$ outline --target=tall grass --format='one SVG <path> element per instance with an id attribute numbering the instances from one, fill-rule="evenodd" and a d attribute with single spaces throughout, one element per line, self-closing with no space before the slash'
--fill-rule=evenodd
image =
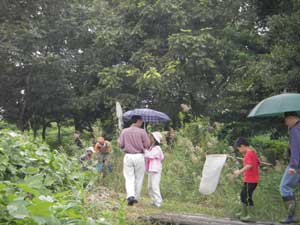
<path id="1" fill-rule="evenodd" d="M 206 154 L 215 153 L 220 153 L 231 154 L 232 150 L 226 140 L 219 140 L 216 138 L 219 130 L 218 125 L 211 126 L 206 120 L 202 119 L 189 124 L 182 129 L 176 132 L 175 138 L 170 145 L 163 144 L 162 146 L 165 156 L 163 163 L 163 168 L 161 182 L 161 190 L 165 204 L 161 210 L 171 210 L 189 213 L 190 212 L 208 213 L 212 215 L 232 217 L 240 206 L 239 194 L 242 187 L 242 177 L 233 179 L 232 174 L 233 170 L 242 167 L 241 162 L 238 163 L 234 160 L 228 159 L 222 172 L 219 184 L 215 193 L 207 196 L 200 194 L 198 190 Z M 277 165 L 271 168 L 261 168 L 260 173 L 260 182 L 254 193 L 254 198 L 256 217 L 261 220 L 270 220 L 277 221 L 286 215 L 279 192 L 279 184 L 284 168 L 281 162 L 276 161 Z M 125 183 L 122 170 L 123 164 L 123 153 L 117 146 L 116 137 L 112 140 L 113 148 L 113 155 L 112 159 L 113 167 L 113 172 L 108 174 L 100 183 L 117 192 L 121 193 L 125 193 Z M 253 138 L 253 142 L 255 146 L 262 146 L 257 149 L 260 155 L 268 159 L 270 152 L 264 149 L 265 142 L 273 143 L 267 135 L 264 137 Z M 71 128 L 65 128 L 63 136 L 64 144 L 65 148 L 72 145 L 71 141 L 73 132 Z M 282 139 L 276 146 L 281 156 L 286 139 Z M 142 196 L 147 197 L 147 178 L 145 177 Z M 49 130 L 47 140 L 54 140 L 56 132 Z M 84 143 L 87 147 L 91 142 L 87 134 Z M 126 195 L 121 195 L 123 199 Z"/>
<path id="2" fill-rule="evenodd" d="M 200 194 L 198 190 L 201 177 L 201 173 L 205 160 L 205 155 L 209 153 L 223 153 L 230 154 L 232 150 L 226 142 L 217 140 L 214 134 L 215 130 L 209 132 L 207 127 L 204 127 L 206 134 L 199 131 L 194 131 L 195 134 L 200 134 L 198 141 L 196 137 L 192 140 L 190 139 L 192 134 L 188 129 L 178 132 L 176 138 L 171 146 L 164 145 L 162 146 L 165 156 L 161 181 L 161 191 L 164 199 L 168 201 L 177 202 L 181 211 L 188 213 L 190 209 L 185 205 L 190 204 L 198 207 L 200 212 L 204 212 L 214 215 L 232 217 L 240 206 L 239 196 L 242 186 L 242 177 L 237 178 L 233 178 L 232 173 L 235 169 L 242 167 L 242 163 L 228 158 L 222 173 L 218 187 L 215 193 L 207 196 Z M 276 166 L 271 168 L 260 168 L 260 182 L 254 193 L 255 213 L 257 218 L 261 220 L 268 220 L 277 221 L 286 215 L 279 192 L 279 185 L 281 177 L 283 173 L 284 168 L 280 163 Z M 106 185 L 118 192 L 125 192 L 124 187 L 124 180 L 122 171 L 123 155 L 119 149 L 115 146 L 113 161 L 114 171 L 106 179 Z M 146 179 L 144 180 L 143 196 L 147 196 Z M 180 208 L 181 203 L 185 204 L 184 208 Z M 198 126 L 199 130 L 204 126 Z"/>

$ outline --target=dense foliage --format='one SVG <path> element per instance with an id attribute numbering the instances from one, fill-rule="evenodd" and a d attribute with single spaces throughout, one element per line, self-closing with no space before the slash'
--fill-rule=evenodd
<path id="1" fill-rule="evenodd" d="M 194 1 L 188 0 L 173 1 L 167 0 L 120 1 L 96 0 L 57 0 L 53 1 L 41 0 L 8 1 L 4 0 L 1 4 L 0 25 L 0 87 L 1 91 L 0 100 L 1 112 L 5 118 L 17 124 L 20 129 L 43 130 L 42 135 L 45 140 L 46 130 L 51 122 L 57 123 L 58 133 L 66 121 L 71 121 L 77 130 L 87 129 L 92 132 L 92 124 L 99 118 L 104 126 L 104 130 L 109 136 L 113 132 L 114 106 L 116 100 L 120 101 L 125 109 L 148 106 L 168 113 L 173 119 L 173 128 L 181 126 L 177 116 L 180 109 L 180 104 L 184 103 L 191 107 L 191 114 L 209 116 L 215 121 L 230 122 L 230 127 L 239 127 L 243 123 L 243 132 L 250 134 L 244 119 L 252 106 L 265 97 L 285 91 L 299 92 L 299 10 L 300 0 L 276 1 L 237 0 L 233 1 L 205 0 Z M 261 126 L 260 129 L 269 128 Z"/>
<path id="2" fill-rule="evenodd" d="M 300 21 L 300 0 L 294 0 L 67 0 L 0 0 L 0 117 L 12 123 L 0 123 L 0 224 L 107 224 L 103 210 L 93 217 L 85 200 L 87 191 L 95 180 L 94 171 L 82 172 L 74 156 L 73 140 L 70 136 L 74 129 L 104 135 L 115 142 L 116 130 L 115 101 L 119 101 L 125 110 L 137 107 L 150 107 L 167 113 L 172 119 L 171 126 L 177 130 L 164 148 L 166 152 L 162 181 L 163 198 L 209 204 L 222 208 L 234 208 L 238 201 L 237 194 L 241 184 L 231 180 L 229 175 L 236 166 L 236 162 L 228 162 L 216 195 L 209 197 L 199 196 L 198 189 L 201 168 L 206 153 L 232 153 L 229 146 L 237 136 L 251 136 L 251 143 L 263 159 L 277 165 L 274 169 L 265 169 L 262 174 L 262 182 L 257 191 L 260 198 L 256 198 L 260 218 L 278 219 L 282 210 L 277 189 L 281 173 L 287 141 L 283 136 L 286 132 L 278 120 L 251 121 L 245 119 L 251 108 L 265 97 L 286 92 L 300 92 L 300 47 L 299 43 Z M 107 185 L 120 192 L 124 191 L 122 172 L 122 153 L 114 151 L 114 170 L 112 176 L 107 176 Z M 21 134 L 10 124 L 15 124 L 22 131 L 29 131 L 31 135 Z M 87 144 L 94 137 L 86 132 L 83 136 Z M 124 223 L 124 211 L 120 210 L 119 223 Z M 266 205 L 271 199 L 279 204 Z M 64 129 L 69 129 L 65 137 Z M 260 135 L 267 130 L 267 135 Z"/>
<path id="3" fill-rule="evenodd" d="M 90 208 L 93 205 L 87 205 L 86 200 L 86 196 L 89 190 L 95 181 L 94 173 L 86 171 L 82 173 L 77 159 L 68 157 L 66 154 L 57 150 L 52 150 L 46 145 L 37 140 L 33 141 L 32 137 L 18 133 L 13 130 L 7 129 L 0 129 L 1 138 L 0 143 L 0 209 L 1 213 L 0 220 L 0 224 L 77 224 L 109 224 L 99 212 L 96 219 L 91 217 Z M 8 125 L 1 123 L 1 127 Z"/>

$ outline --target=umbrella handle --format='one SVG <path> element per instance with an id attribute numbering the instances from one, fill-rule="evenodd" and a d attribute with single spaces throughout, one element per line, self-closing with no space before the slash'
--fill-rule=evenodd
<path id="1" fill-rule="evenodd" d="M 273 167 L 273 164 L 261 161 L 259 161 L 261 165 L 269 166 Z M 243 160 L 243 158 L 230 156 L 231 155 L 227 155 L 227 157 L 234 159 Z"/>

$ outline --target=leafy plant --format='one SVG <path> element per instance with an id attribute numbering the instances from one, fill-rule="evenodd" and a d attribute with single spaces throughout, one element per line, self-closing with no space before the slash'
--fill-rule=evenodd
<path id="1" fill-rule="evenodd" d="M 91 224 L 110 224 L 105 220 L 90 217 L 88 209 L 85 205 L 85 192 L 94 185 L 95 179 L 92 171 L 82 171 L 76 158 L 69 157 L 65 154 L 56 150 L 52 150 L 38 139 L 33 141 L 31 137 L 8 129 L 0 129 L 1 138 L 0 143 L 0 206 L 1 212 L 0 219 L 0 223 L 13 224 Z"/>

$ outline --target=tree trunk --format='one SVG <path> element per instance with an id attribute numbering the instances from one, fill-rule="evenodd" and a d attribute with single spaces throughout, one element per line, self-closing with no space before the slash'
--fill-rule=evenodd
<path id="1" fill-rule="evenodd" d="M 28 121 L 30 131 L 31 130 L 33 130 L 34 141 L 36 139 L 37 135 L 38 127 L 37 122 L 34 115 L 33 115 L 32 119 Z"/>
<path id="2" fill-rule="evenodd" d="M 38 131 L 37 127 L 34 127 L 33 130 L 34 139 L 36 139 L 37 135 L 37 129 Z"/>
<path id="3" fill-rule="evenodd" d="M 58 131 L 57 137 L 58 145 L 62 144 L 61 143 L 61 125 L 59 121 L 55 122 L 57 123 L 57 127 Z"/>
<path id="4" fill-rule="evenodd" d="M 44 143 L 46 136 L 46 130 L 48 123 L 44 121 L 43 123 L 42 136 L 42 140 Z"/>
<path id="5" fill-rule="evenodd" d="M 21 108 L 19 116 L 18 126 L 21 131 L 24 132 L 25 128 L 24 121 L 24 117 L 26 105 L 26 101 L 22 96 L 21 102 L 20 100 Z"/>
<path id="6" fill-rule="evenodd" d="M 25 113 L 27 105 L 27 98 L 26 96 L 28 95 L 30 87 L 31 73 L 31 69 L 29 69 L 28 74 L 25 80 L 25 93 L 21 95 L 20 102 L 21 107 L 20 111 L 18 124 L 19 128 L 23 133 L 25 129 L 26 120 L 25 122 Z"/>
<path id="7" fill-rule="evenodd" d="M 76 117 L 74 117 L 74 123 L 75 131 L 79 131 L 82 132 L 83 128 L 82 130 L 82 126 L 80 120 L 81 119 L 79 119 Z"/>

